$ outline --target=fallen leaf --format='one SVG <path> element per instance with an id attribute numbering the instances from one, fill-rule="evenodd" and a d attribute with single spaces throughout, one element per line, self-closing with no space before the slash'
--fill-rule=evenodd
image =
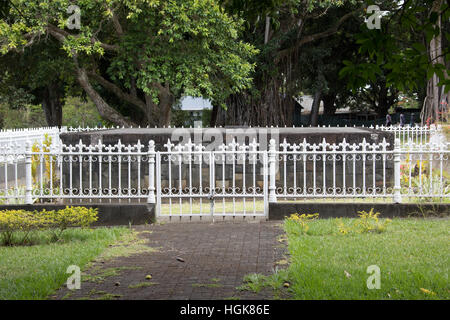
<path id="1" fill-rule="evenodd" d="M 437 294 L 432 291 L 424 288 L 420 288 L 421 291 L 427 294 L 432 295 L 434 295 Z"/>
<path id="2" fill-rule="evenodd" d="M 283 259 L 275 263 L 278 265 L 284 265 L 288 264 L 288 261 L 285 259 Z"/>
<path id="3" fill-rule="evenodd" d="M 351 274 L 344 270 L 345 276 L 348 278 L 352 277 L 351 276 Z"/>

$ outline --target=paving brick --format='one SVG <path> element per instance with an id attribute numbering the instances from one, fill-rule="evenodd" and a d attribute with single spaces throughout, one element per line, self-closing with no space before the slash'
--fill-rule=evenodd
<path id="1" fill-rule="evenodd" d="M 233 297 L 240 297 L 244 299 L 269 299 L 273 298 L 270 292 L 262 292 L 257 295 L 250 292 L 237 291 L 236 287 L 242 285 L 243 277 L 250 273 L 256 272 L 266 274 L 270 274 L 275 267 L 277 261 L 281 260 L 286 252 L 286 248 L 280 245 L 276 238 L 284 232 L 277 222 L 239 223 L 219 222 L 214 224 L 196 223 L 181 223 L 159 224 L 135 227 L 137 231 L 151 231 L 151 233 L 142 233 L 141 237 L 148 238 L 150 247 L 160 248 L 155 252 L 119 258 L 102 264 L 102 268 L 139 266 L 141 269 L 129 269 L 117 276 L 109 278 L 104 283 L 96 284 L 82 282 L 82 288 L 72 295 L 71 298 L 87 297 L 92 289 L 121 295 L 120 299 L 223 299 Z M 147 287 L 130 289 L 129 285 L 143 282 L 147 273 L 152 273 L 152 281 L 157 284 Z M 68 291 L 62 287 L 58 292 L 57 298 L 62 298 Z M 114 286 L 115 281 L 122 284 L 118 287 Z M 184 262 L 177 261 L 178 256 L 182 258 Z"/>

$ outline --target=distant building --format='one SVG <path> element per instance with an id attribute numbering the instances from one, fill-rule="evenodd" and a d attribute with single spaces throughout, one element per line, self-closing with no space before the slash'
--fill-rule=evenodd
<path id="1" fill-rule="evenodd" d="M 349 107 L 337 109 L 334 115 L 328 115 L 324 114 L 324 104 L 322 100 L 319 106 L 318 121 L 319 125 L 330 125 L 334 126 L 339 125 L 349 125 L 376 124 L 375 120 L 379 117 L 375 112 L 369 111 L 354 111 Z M 293 99 L 297 102 L 294 111 L 294 125 L 297 126 L 309 124 L 312 107 L 314 101 L 314 97 L 307 95 L 302 95 Z M 382 125 L 382 122 L 378 123 Z"/>
<path id="2" fill-rule="evenodd" d="M 300 104 L 301 108 L 301 115 L 307 115 L 309 116 L 311 112 L 314 99 L 313 97 L 308 95 L 303 95 L 305 96 L 302 96 L 295 98 L 296 102 Z M 321 101 L 319 109 L 319 114 L 323 114 L 323 102 Z"/>
<path id="3" fill-rule="evenodd" d="M 210 101 L 207 99 L 196 97 L 186 96 L 180 99 L 180 109 L 183 111 L 188 113 L 189 121 L 191 122 L 200 121 L 202 120 L 203 110 L 210 110 L 213 108 Z"/>

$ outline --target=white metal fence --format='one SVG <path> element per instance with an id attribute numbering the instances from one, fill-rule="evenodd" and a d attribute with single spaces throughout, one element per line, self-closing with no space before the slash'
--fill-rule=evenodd
<path id="1" fill-rule="evenodd" d="M 166 151 L 158 152 L 156 159 L 156 179 L 157 183 L 156 192 L 157 214 L 173 216 L 186 214 L 192 216 L 265 216 L 268 210 L 267 203 L 268 167 L 267 152 L 258 151 L 258 144 L 254 141 L 248 145 L 239 145 L 234 142 L 228 145 L 222 145 L 216 150 L 205 150 L 204 146 L 190 143 L 174 146 L 170 141 L 165 145 Z"/>
<path id="2" fill-rule="evenodd" d="M 404 126 L 380 126 L 370 127 L 368 128 L 390 132 L 394 133 L 396 139 L 400 139 L 401 144 L 412 142 L 416 144 L 424 144 L 430 141 L 430 139 L 433 135 L 437 135 L 442 133 L 442 125 L 418 126 L 411 126 L 408 125 Z"/>
<path id="3" fill-rule="evenodd" d="M 329 143 L 325 140 L 318 144 L 310 144 L 305 140 L 295 144 L 270 142 L 268 150 L 260 150 L 256 141 L 242 146 L 234 142 L 214 150 L 205 150 L 204 146 L 190 143 L 176 146 L 169 141 L 163 151 L 156 151 L 153 140 L 146 145 L 141 144 L 125 145 L 120 142 L 114 145 L 106 145 L 101 142 L 95 145 L 86 145 L 81 142 L 75 145 L 64 145 L 58 142 L 48 146 L 41 142 L 35 143 L 27 142 L 25 149 L 20 143 L 10 142 L 0 144 L 0 203 L 16 203 L 53 202 L 65 203 L 126 201 L 155 203 L 158 215 L 177 216 L 263 216 L 267 215 L 269 202 L 289 200 L 322 199 L 383 199 L 397 202 L 421 199 L 431 199 L 439 201 L 450 198 L 450 186 L 449 143 L 418 142 L 411 138 L 408 143 L 402 143 L 398 136 L 394 147 L 384 140 L 378 143 L 369 143 L 364 140 L 360 143 Z"/>
<path id="4" fill-rule="evenodd" d="M 0 147 L 7 147 L 15 144 L 17 149 L 22 153 L 26 152 L 25 151 L 25 146 L 27 142 L 40 144 L 44 141 L 46 136 L 51 139 L 52 143 L 56 144 L 60 144 L 61 142 L 59 137 L 60 133 L 66 132 L 68 128 L 64 127 L 60 128 L 56 127 L 43 127 L 41 128 L 13 129 L 0 130 Z"/>
<path id="5" fill-rule="evenodd" d="M 305 139 L 301 144 L 289 144 L 284 141 L 280 146 L 282 150 L 276 151 L 277 157 L 277 162 L 280 166 L 280 176 L 271 174 L 269 200 L 274 201 L 276 199 L 333 198 L 391 198 L 396 202 L 421 198 L 436 198 L 441 199 L 450 197 L 450 188 L 449 143 L 436 144 L 432 143 L 417 144 L 411 141 L 406 145 L 402 146 L 398 138 L 393 149 L 384 139 L 381 143 L 367 143 L 365 139 L 360 144 L 348 144 L 344 138 L 343 143 L 335 144 L 329 144 L 325 140 L 320 144 L 308 144 Z"/>

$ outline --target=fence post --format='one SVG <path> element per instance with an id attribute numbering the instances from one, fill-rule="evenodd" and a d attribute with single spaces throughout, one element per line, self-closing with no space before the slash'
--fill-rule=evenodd
<path id="1" fill-rule="evenodd" d="M 148 155 L 149 159 L 149 193 L 147 203 L 151 204 L 155 204 L 156 203 L 155 192 L 155 142 L 152 140 L 150 140 L 149 143 Z"/>
<path id="2" fill-rule="evenodd" d="M 269 166 L 269 177 L 270 175 L 269 184 L 269 202 L 277 202 L 276 191 L 276 157 L 275 140 L 271 138 L 269 145 L 269 160 L 268 158 Z"/>
<path id="3" fill-rule="evenodd" d="M 26 179 L 25 200 L 25 204 L 33 204 L 32 193 L 32 148 L 31 143 L 30 141 L 26 141 L 25 156 L 25 171 Z"/>
<path id="4" fill-rule="evenodd" d="M 400 139 L 396 138 L 398 139 L 395 139 L 394 150 L 394 194 L 393 199 L 395 203 L 400 203 L 402 202 L 401 189 L 401 155 L 400 151 L 401 151 Z"/>

